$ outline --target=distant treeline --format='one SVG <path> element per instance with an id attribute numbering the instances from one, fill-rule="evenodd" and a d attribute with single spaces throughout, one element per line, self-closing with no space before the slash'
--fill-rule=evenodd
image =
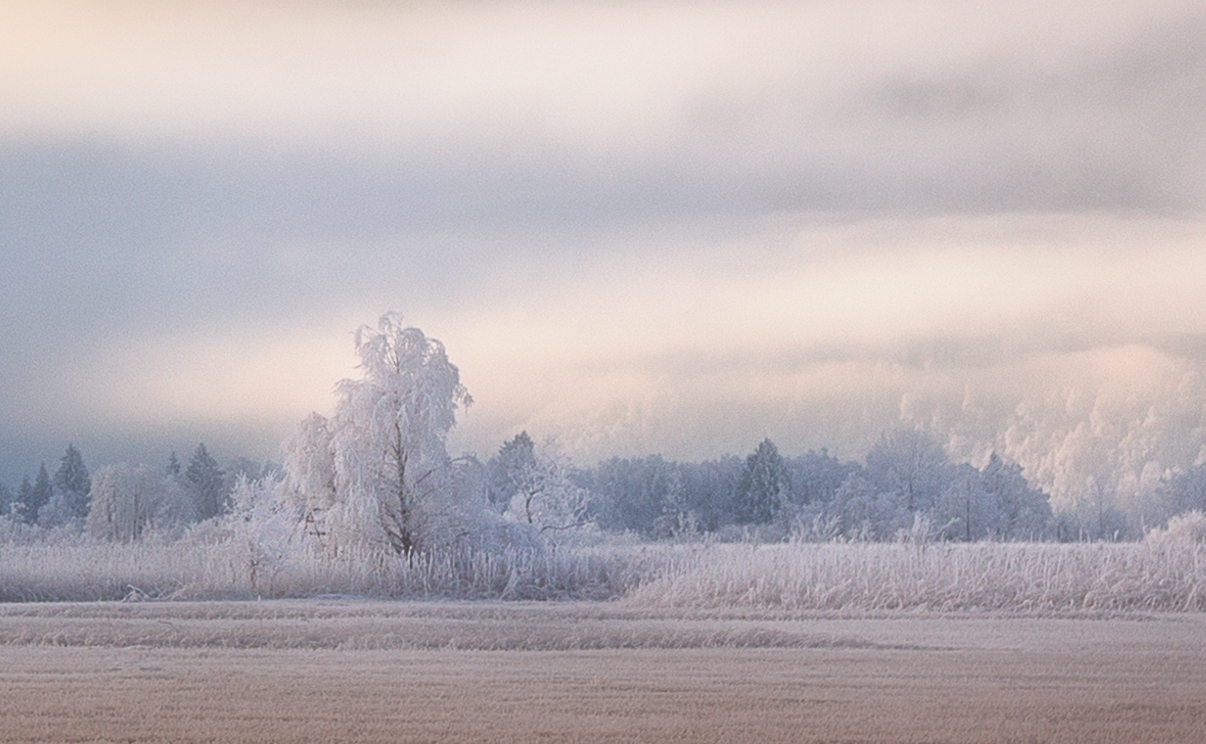
<path id="1" fill-rule="evenodd" d="M 769 438 L 746 457 L 729 456 L 698 463 L 671 462 L 660 456 L 606 459 L 595 467 L 575 470 L 571 478 L 589 493 L 590 512 L 602 530 L 636 532 L 648 538 L 665 538 L 688 532 L 719 532 L 723 536 L 736 536 L 755 529 L 760 539 L 776 539 L 793 535 L 810 539 L 844 538 L 887 541 L 920 523 L 939 540 L 1038 540 L 1078 536 L 1081 528 L 1054 520 L 1047 494 L 1028 485 L 1019 468 L 993 456 L 983 469 L 951 463 L 941 446 L 922 432 L 900 430 L 885 433 L 862 462 L 843 461 L 822 450 L 785 458 Z M 531 449 L 530 440 L 521 434 L 488 463 L 492 483 L 506 482 L 497 474 L 513 461 L 515 449 Z M 507 488 L 491 490 L 491 499 L 501 504 Z"/>
<path id="2" fill-rule="evenodd" d="M 270 462 L 262 464 L 244 457 L 233 458 L 224 470 L 202 442 L 196 448 L 185 467 L 173 451 L 162 467 L 121 463 L 103 467 L 92 476 L 75 444 L 69 444 L 52 476 L 44 462 L 32 480 L 27 475 L 15 490 L 0 482 L 0 516 L 12 522 L 48 529 L 85 530 L 97 537 L 123 540 L 136 539 L 146 530 L 171 531 L 223 514 L 230 507 L 230 495 L 239 478 L 257 479 L 280 470 L 279 465 Z"/>
<path id="3" fill-rule="evenodd" d="M 571 488 L 579 493 L 584 507 L 574 524 L 587 521 L 606 532 L 637 534 L 649 540 L 713 533 L 724 539 L 893 540 L 916 529 L 925 529 L 929 538 L 948 541 L 1009 540 L 1075 541 L 1136 539 L 1174 515 L 1206 508 L 1206 464 L 1172 476 L 1157 486 L 1140 515 L 1112 507 L 1106 493 L 1071 510 L 1053 512 L 1047 493 L 1030 485 L 1019 466 L 992 455 L 983 467 L 951 462 L 943 447 L 927 434 L 909 429 L 885 432 L 862 461 L 840 460 L 823 449 L 788 458 L 767 438 L 745 457 L 730 455 L 701 462 L 677 462 L 658 456 L 607 459 L 592 467 L 579 467 L 539 449 L 526 431 L 509 440 L 484 463 L 471 456 L 460 458 L 460 470 L 497 512 L 513 514 Z M 201 443 L 183 465 L 174 452 L 162 466 L 108 465 L 91 477 L 79 449 L 70 444 L 53 472 L 44 465 L 14 489 L 0 483 L 0 518 L 43 528 L 85 531 L 97 538 L 131 540 L 148 530 L 168 532 L 221 515 L 230 508 L 233 486 L 241 478 L 283 477 L 280 465 L 235 457 L 223 469 Z"/>
<path id="4" fill-rule="evenodd" d="M 823 449 L 785 458 L 769 438 L 744 458 L 731 455 L 702 462 L 674 462 L 658 455 L 635 458 L 611 458 L 589 468 L 572 468 L 568 477 L 588 494 L 589 513 L 601 529 L 615 532 L 630 531 L 655 540 L 691 532 L 719 533 L 732 538 L 755 530 L 761 539 L 783 538 L 891 540 L 921 523 L 934 539 L 959 541 L 994 540 L 1116 540 L 1140 538 L 1149 529 L 1184 511 L 1206 509 L 1206 465 L 1162 482 L 1142 514 L 1130 514 L 1112 506 L 1106 493 L 1074 510 L 1053 513 L 1047 493 L 1029 484 L 1020 467 L 993 454 L 982 468 L 952 463 L 942 446 L 927 434 L 912 429 L 886 431 L 862 461 L 842 461 Z M 517 489 L 528 488 L 515 473 L 539 472 L 532 439 L 524 432 L 505 444 L 487 464 L 490 501 L 504 509 Z"/>

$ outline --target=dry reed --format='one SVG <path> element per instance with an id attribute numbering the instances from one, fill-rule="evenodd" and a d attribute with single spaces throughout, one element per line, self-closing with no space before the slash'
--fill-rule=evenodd
<path id="1" fill-rule="evenodd" d="M 1206 609 L 1206 547 L 1186 541 L 1150 541 L 1142 543 L 1041 544 L 1037 543 L 912 544 L 828 544 L 728 545 L 681 559 L 662 576 L 633 590 L 626 603 L 635 607 L 675 607 L 699 609 L 750 608 L 800 610 L 1053 611 L 1201 611 Z"/>

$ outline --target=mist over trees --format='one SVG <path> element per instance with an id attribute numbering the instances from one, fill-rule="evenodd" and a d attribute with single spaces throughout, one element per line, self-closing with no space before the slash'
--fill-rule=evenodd
<path id="1" fill-rule="evenodd" d="M 363 326 L 354 334 L 360 377 L 338 382 L 333 416 L 309 415 L 284 445 L 282 466 L 233 456 L 223 467 L 201 442 L 184 463 L 174 450 L 159 467 L 130 462 L 105 465 L 91 475 L 78 448 L 70 443 L 52 473 L 44 463 L 14 489 L 0 483 L 0 518 L 33 530 L 67 530 L 99 540 L 130 542 L 152 535 L 177 537 L 204 524 L 222 524 L 227 535 L 263 520 L 280 540 L 297 540 L 324 554 L 369 549 L 409 559 L 454 545 L 491 549 L 561 545 L 593 535 L 628 533 L 647 540 L 688 539 L 712 534 L 723 540 L 817 540 L 892 541 L 922 531 L 931 539 L 947 541 L 1083 541 L 1136 539 L 1185 512 L 1206 510 L 1206 465 L 1145 472 L 1141 498 L 1119 499 L 1120 492 L 1138 487 L 1107 467 L 1121 456 L 1102 451 L 1099 438 L 1078 443 L 1074 432 L 1057 440 L 1061 451 L 1077 447 L 1105 470 L 1085 479 L 1081 498 L 1054 510 L 1050 493 L 1028 478 L 1022 464 L 993 449 L 975 465 L 951 456 L 965 445 L 911 426 L 885 431 L 860 461 L 839 459 L 823 449 L 787 456 L 767 437 L 747 452 L 700 462 L 676 462 L 657 455 L 606 459 L 589 466 L 575 465 L 552 441 L 539 444 L 524 430 L 507 439 L 483 462 L 472 454 L 451 458 L 445 444 L 459 412 L 473 403 L 443 345 L 389 312 L 374 326 Z"/>

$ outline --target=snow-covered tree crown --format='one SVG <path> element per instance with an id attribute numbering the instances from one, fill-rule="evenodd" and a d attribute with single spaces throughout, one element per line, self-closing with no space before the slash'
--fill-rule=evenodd
<path id="1" fill-rule="evenodd" d="M 380 317 L 376 329 L 364 324 L 355 332 L 355 346 L 363 376 L 361 380 L 343 380 L 336 386 L 343 406 L 368 403 L 376 426 L 399 425 L 402 430 L 410 429 L 443 438 L 455 424 L 455 413 L 458 406 L 469 406 L 473 400 L 460 382 L 458 368 L 449 361 L 443 343 L 426 336 L 420 329 L 404 325 L 401 312 L 391 311 Z"/>
<path id="2" fill-rule="evenodd" d="M 381 317 L 376 327 L 361 326 L 354 335 L 362 378 L 341 380 L 335 387 L 339 397 L 334 415 L 329 421 L 316 414 L 304 421 L 289 446 L 285 464 L 291 484 L 303 498 L 306 519 L 315 525 L 314 530 L 341 542 L 387 543 L 395 552 L 409 554 L 430 538 L 431 520 L 449 491 L 446 482 L 450 464 L 443 441 L 455 423 L 455 410 L 472 402 L 460 380 L 458 368 L 449 361 L 443 345 L 418 329 L 404 325 L 400 312 L 389 312 Z"/>

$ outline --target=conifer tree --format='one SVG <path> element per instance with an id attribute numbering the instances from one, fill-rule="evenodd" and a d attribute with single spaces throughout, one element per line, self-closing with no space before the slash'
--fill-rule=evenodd
<path id="1" fill-rule="evenodd" d="M 33 488 L 27 474 L 23 479 L 16 495 L 10 507 L 10 513 L 16 518 L 26 521 L 27 506 L 32 499 L 32 494 Z"/>
<path id="2" fill-rule="evenodd" d="M 535 476 L 537 469 L 534 442 L 525 430 L 511 439 L 504 443 L 497 454 L 487 462 L 488 498 L 500 511 L 505 510 L 510 504 L 512 498 L 517 494 L 531 495 L 535 489 Z"/>
<path id="3" fill-rule="evenodd" d="M 747 459 L 739 487 L 740 496 L 737 517 L 739 522 L 767 524 L 772 521 L 782 505 L 788 490 L 788 473 L 784 459 L 769 437 L 763 441 Z"/>
<path id="4" fill-rule="evenodd" d="M 174 449 L 170 455 L 165 470 L 168 475 L 174 477 L 179 477 L 181 474 L 182 468 Z"/>
<path id="5" fill-rule="evenodd" d="M 61 501 L 63 516 L 65 520 L 77 519 L 81 520 L 87 516 L 91 484 L 90 476 L 79 451 L 70 443 L 65 454 L 62 458 L 54 477 L 54 485 L 56 494 Z"/>
<path id="6" fill-rule="evenodd" d="M 199 519 L 204 520 L 220 515 L 227 510 L 227 502 L 224 475 L 215 459 L 211 456 L 202 442 L 195 451 L 185 472 L 185 476 L 193 495 L 196 513 Z"/>
<path id="7" fill-rule="evenodd" d="M 53 495 L 53 488 L 49 474 L 44 463 L 42 463 L 35 481 L 24 504 L 22 519 L 26 522 L 31 524 L 37 522 L 38 514 L 42 507 L 49 503 Z"/>

